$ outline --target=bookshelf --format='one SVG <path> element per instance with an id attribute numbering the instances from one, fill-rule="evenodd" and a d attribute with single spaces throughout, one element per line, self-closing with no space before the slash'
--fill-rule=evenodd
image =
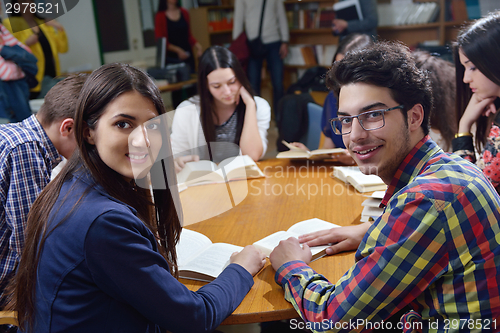
<path id="1" fill-rule="evenodd" d="M 230 43 L 232 40 L 233 14 L 233 6 L 229 5 L 225 5 L 221 6 L 210 6 L 194 8 L 190 8 L 190 25 L 193 36 L 195 37 L 202 46 L 204 50 L 213 45 L 221 45 Z"/>
<path id="2" fill-rule="evenodd" d="M 404 24 L 400 25 L 378 26 L 377 31 L 380 39 L 385 40 L 399 40 L 409 46 L 415 46 L 420 43 L 431 41 L 439 45 L 445 45 L 447 42 L 455 39 L 460 28 L 467 20 L 467 13 L 464 0 L 418 0 L 418 3 L 436 3 L 439 9 L 439 12 L 434 22 L 419 24 Z M 378 0 L 378 6 L 391 4 L 390 0 Z M 464 3 L 463 7 L 459 7 L 454 4 L 461 1 Z M 454 13 L 449 12 L 452 5 L 452 1 L 455 6 Z M 453 16 L 457 16 L 458 20 L 453 20 Z M 383 21 L 384 19 L 379 16 L 379 21 Z M 415 4 L 417 1 L 413 1 Z"/>

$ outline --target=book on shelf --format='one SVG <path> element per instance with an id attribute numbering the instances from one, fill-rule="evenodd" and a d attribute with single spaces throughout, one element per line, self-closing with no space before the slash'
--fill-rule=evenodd
<path id="1" fill-rule="evenodd" d="M 403 6 L 395 6 L 391 3 L 381 3 L 377 5 L 377 11 L 379 19 L 379 26 L 389 26 L 423 24 L 435 22 L 437 20 L 439 12 L 439 5 L 435 2 L 424 2 L 422 3 L 408 3 Z"/>
<path id="2" fill-rule="evenodd" d="M 376 191 L 368 198 L 362 203 L 363 209 L 360 220 L 362 222 L 373 222 L 377 218 L 382 215 L 384 209 L 379 207 L 385 194 L 385 191 Z"/>
<path id="3" fill-rule="evenodd" d="M 331 66 L 332 64 L 333 57 L 337 49 L 337 45 L 323 45 L 319 44 L 315 45 L 310 45 L 298 44 L 296 45 L 290 45 L 288 54 L 284 61 L 286 65 L 305 66 L 305 65 L 312 66 L 318 65 L 325 66 Z"/>
<path id="4" fill-rule="evenodd" d="M 204 160 L 186 163 L 185 167 L 177 174 L 177 180 L 179 184 L 186 184 L 187 186 L 225 182 L 250 178 L 255 178 L 266 177 L 250 156 L 246 155 L 227 158 L 219 163 L 218 165 L 213 162 L 208 160 Z"/>
<path id="5" fill-rule="evenodd" d="M 305 149 L 298 148 L 283 140 L 282 142 L 286 147 L 290 149 L 289 151 L 284 151 L 277 154 L 276 158 L 283 159 L 313 159 L 315 160 L 332 158 L 332 155 L 340 154 L 344 154 L 344 149 L 340 148 L 322 149 L 318 149 L 310 151 Z"/>
<path id="6" fill-rule="evenodd" d="M 301 52 L 304 59 L 305 65 L 312 66 L 314 66 L 318 64 L 316 59 L 314 47 L 310 45 L 306 45 L 302 47 L 301 48 Z"/>
<path id="7" fill-rule="evenodd" d="M 229 263 L 232 253 L 241 251 L 243 247 L 225 243 L 214 243 L 206 236 L 198 232 L 183 228 L 180 236 L 180 240 L 176 247 L 178 262 L 179 276 L 183 278 L 208 282 L 213 280 L 218 277 Z M 315 218 L 296 223 L 286 231 L 280 231 L 272 234 L 254 243 L 255 246 L 268 256 L 281 240 L 287 239 L 290 237 L 297 237 L 302 234 L 328 229 L 340 226 Z M 325 250 L 329 245 L 322 246 L 310 247 L 313 254 L 313 261 L 326 254 Z"/>
<path id="8" fill-rule="evenodd" d="M 380 191 L 385 191 L 387 188 L 387 186 L 378 175 L 366 175 L 362 173 L 358 167 L 337 166 L 333 168 L 333 174 L 332 176 L 346 183 L 351 185 L 359 192 L 363 193 L 367 192 Z"/>
<path id="9" fill-rule="evenodd" d="M 333 5 L 333 9 L 335 12 L 335 19 L 341 19 L 346 21 L 357 20 L 363 20 L 363 17 L 360 5 L 359 0 L 345 0 L 343 1 L 337 2 Z"/>

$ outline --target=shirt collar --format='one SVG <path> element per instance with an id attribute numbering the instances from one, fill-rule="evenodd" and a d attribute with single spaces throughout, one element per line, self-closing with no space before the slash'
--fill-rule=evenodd
<path id="1" fill-rule="evenodd" d="M 38 134 L 44 146 L 47 150 L 49 158 L 52 164 L 52 168 L 54 167 L 62 161 L 62 157 L 61 156 L 55 147 L 47 134 L 38 120 L 35 115 L 33 115 L 22 121 L 23 127 L 27 128 L 32 130 Z"/>
<path id="2" fill-rule="evenodd" d="M 442 152 L 441 148 L 431 139 L 429 135 L 427 135 L 421 139 L 413 149 L 409 153 L 400 165 L 386 192 L 382 201 L 381 206 L 386 206 L 392 196 L 408 184 L 425 169 L 431 158 L 433 156 L 437 153 Z"/>

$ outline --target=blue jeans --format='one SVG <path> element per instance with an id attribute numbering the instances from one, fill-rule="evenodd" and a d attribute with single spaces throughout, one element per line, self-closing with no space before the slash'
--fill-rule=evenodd
<path id="1" fill-rule="evenodd" d="M 0 81 L 0 117 L 8 118 L 11 123 L 19 122 L 31 116 L 32 113 L 29 104 L 29 89 L 28 85 L 24 79 L 21 79 L 13 81 Z"/>
<path id="2" fill-rule="evenodd" d="M 261 73 L 264 57 L 266 60 L 269 73 L 270 72 L 273 89 L 273 109 L 276 113 L 278 102 L 284 94 L 283 79 L 284 65 L 279 53 L 282 42 L 278 41 L 268 44 L 264 44 L 266 48 L 266 54 L 261 58 L 256 58 L 250 57 L 248 64 L 248 77 L 255 94 L 260 96 Z"/>

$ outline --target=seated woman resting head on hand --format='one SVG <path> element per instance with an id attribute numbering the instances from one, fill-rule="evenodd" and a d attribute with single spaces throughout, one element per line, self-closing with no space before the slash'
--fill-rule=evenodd
<path id="1" fill-rule="evenodd" d="M 201 159 L 211 160 L 217 163 L 225 158 L 241 154 L 248 155 L 256 161 L 265 154 L 267 147 L 267 131 L 271 117 L 269 103 L 264 99 L 254 95 L 249 82 L 239 62 L 233 53 L 221 46 L 214 46 L 207 49 L 200 58 L 198 74 L 198 95 L 180 104 L 175 113 L 172 128 L 172 149 L 176 160 L 176 171 L 180 171 L 184 166 L 186 162 Z"/>

